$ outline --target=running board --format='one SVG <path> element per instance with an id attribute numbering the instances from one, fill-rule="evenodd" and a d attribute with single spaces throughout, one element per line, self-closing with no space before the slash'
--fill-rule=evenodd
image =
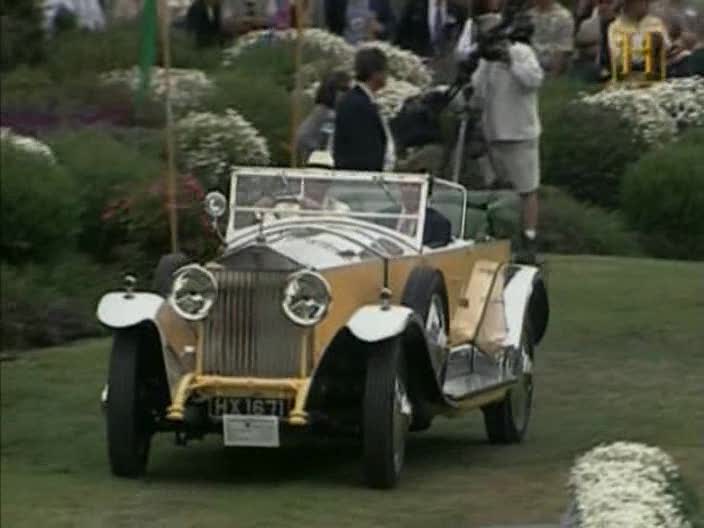
<path id="1" fill-rule="evenodd" d="M 449 357 L 445 373 L 445 380 L 443 386 L 443 394 L 451 400 L 457 401 L 476 396 L 484 392 L 501 388 L 513 384 L 516 380 L 515 376 L 507 374 L 502 367 L 493 360 L 471 346 L 467 345 L 453 351 Z"/>

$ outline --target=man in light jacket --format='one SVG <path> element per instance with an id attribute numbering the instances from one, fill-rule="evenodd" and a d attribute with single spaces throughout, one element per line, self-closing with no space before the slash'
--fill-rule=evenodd
<path id="1" fill-rule="evenodd" d="M 499 180 L 510 182 L 521 196 L 522 238 L 521 259 L 529 264 L 535 261 L 538 218 L 538 190 L 540 183 L 539 142 L 541 127 L 538 111 L 538 91 L 543 82 L 544 74 L 535 52 L 528 43 L 532 32 L 532 26 L 529 19 L 525 18 L 518 22 L 523 31 L 515 33 L 512 41 L 499 44 L 485 50 L 478 68 L 474 75 L 475 101 L 482 109 L 482 127 L 488 146 L 488 157 L 494 173 Z"/>

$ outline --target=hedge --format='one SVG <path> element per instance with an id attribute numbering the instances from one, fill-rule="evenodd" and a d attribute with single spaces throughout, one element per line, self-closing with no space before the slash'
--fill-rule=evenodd
<path id="1" fill-rule="evenodd" d="M 661 151 L 648 154 L 629 168 L 624 177 L 622 190 L 624 211 L 632 225 L 640 232 L 645 246 L 650 254 L 660 257 L 683 259 L 704 259 L 704 129 L 693 129 Z"/>
<path id="2" fill-rule="evenodd" d="M 576 198 L 609 209 L 616 209 L 619 205 L 620 181 L 626 167 L 640 157 L 648 148 L 630 124 L 615 112 L 605 109 L 572 102 L 578 85 L 559 82 L 547 85 L 541 99 L 541 116 L 543 127 L 541 143 L 542 178 L 544 183 L 564 188 Z"/>
<path id="3" fill-rule="evenodd" d="M 2 176 L 2 191 L 0 195 L 0 222 L 3 227 L 0 234 L 0 247 L 3 261 L 22 262 L 29 260 L 44 260 L 56 251 L 75 247 L 76 236 L 80 229 L 80 200 L 76 183 L 71 174 L 58 164 L 45 157 L 23 150 L 6 141 L 2 141 L 0 169 Z"/>

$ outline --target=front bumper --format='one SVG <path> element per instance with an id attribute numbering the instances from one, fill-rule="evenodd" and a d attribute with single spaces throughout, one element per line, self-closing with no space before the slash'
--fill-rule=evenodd
<path id="1" fill-rule="evenodd" d="M 294 403 L 293 408 L 285 419 L 288 424 L 296 426 L 303 426 L 309 423 L 308 413 L 304 410 L 312 378 L 271 378 L 231 377 L 208 375 L 199 375 L 190 373 L 185 375 L 180 379 L 172 399 L 172 403 L 167 410 L 167 420 L 175 422 L 183 422 L 186 403 L 191 395 L 196 394 L 208 397 L 239 397 L 292 399 Z"/>

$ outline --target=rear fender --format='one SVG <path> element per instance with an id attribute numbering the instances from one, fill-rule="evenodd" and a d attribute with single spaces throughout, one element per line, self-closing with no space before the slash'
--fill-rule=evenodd
<path id="1" fill-rule="evenodd" d="M 512 270 L 514 272 L 504 290 L 504 301 L 508 331 L 506 346 L 519 347 L 525 318 L 528 317 L 531 324 L 532 333 L 534 340 L 534 344 L 538 344 L 542 339 L 546 331 L 549 317 L 549 307 L 546 287 L 542 274 L 538 268 L 530 266 L 514 266 Z"/>

